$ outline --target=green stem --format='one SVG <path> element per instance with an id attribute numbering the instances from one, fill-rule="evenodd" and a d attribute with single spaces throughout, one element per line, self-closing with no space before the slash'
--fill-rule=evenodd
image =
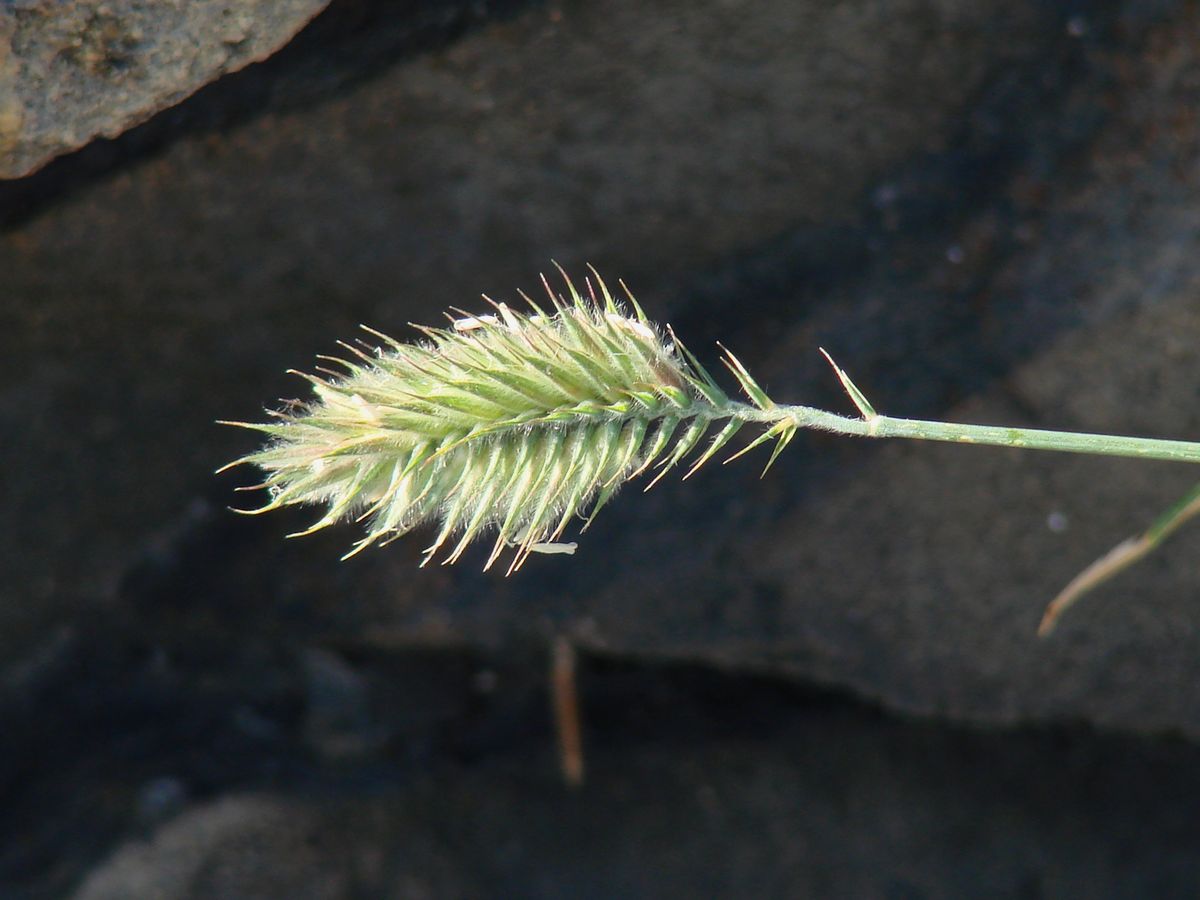
<path id="1" fill-rule="evenodd" d="M 1200 462 L 1200 442 L 1193 442 L 1010 427 L 962 424 L 897 418 L 876 414 L 854 419 L 806 406 L 780 406 L 766 410 L 748 410 L 747 419 L 769 422 L 791 419 L 797 427 L 829 431 L 845 435 L 884 438 L 903 438 L 1078 453 L 1174 461 Z"/>

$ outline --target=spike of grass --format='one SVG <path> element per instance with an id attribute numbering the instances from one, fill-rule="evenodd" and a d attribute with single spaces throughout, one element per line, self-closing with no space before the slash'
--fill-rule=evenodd
<path id="1" fill-rule="evenodd" d="M 544 310 L 525 297 L 530 313 L 483 297 L 492 311 L 479 315 L 457 310 L 446 328 L 415 326 L 424 341 L 408 344 L 362 326 L 381 346 L 339 344 L 350 357 L 319 357 L 345 372 L 322 366 L 319 374 L 295 372 L 310 384 L 315 400 L 291 402 L 264 423 L 224 422 L 264 434 L 266 445 L 229 465 L 250 464 L 262 469 L 268 498 L 253 514 L 293 505 L 324 506 L 324 514 L 299 534 L 310 534 L 345 518 L 362 522 L 366 532 L 346 556 L 392 540 L 425 523 L 438 525 L 422 566 L 459 535 L 443 562 L 455 562 L 475 539 L 490 531 L 495 539 L 484 568 L 511 548 L 510 572 L 519 569 L 533 552 L 572 552 L 574 545 L 556 543 L 575 515 L 585 516 L 584 531 L 621 486 L 657 465 L 650 487 L 677 466 L 713 426 L 721 427 L 683 477 L 692 477 L 747 424 L 763 429 L 727 462 L 771 440 L 776 442 L 763 474 L 803 427 L 863 437 L 895 437 L 1197 462 L 1200 458 L 1198 443 L 900 419 L 879 415 L 846 373 L 825 355 L 861 416 L 853 419 L 810 407 L 777 405 L 737 358 L 722 346 L 722 359 L 749 402 L 732 399 L 668 326 L 665 334 L 647 318 L 622 281 L 633 315 L 591 267 L 582 294 L 559 266 L 568 296 L 563 297 L 543 278 L 551 306 Z M 1199 488 L 1137 542 L 1085 574 L 1084 590 L 1144 553 L 1200 509 Z M 1071 595 L 1052 608 L 1055 616 L 1081 592 L 1074 581 Z"/>

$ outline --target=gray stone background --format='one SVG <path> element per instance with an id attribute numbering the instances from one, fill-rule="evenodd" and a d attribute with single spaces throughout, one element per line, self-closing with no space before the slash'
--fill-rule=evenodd
<path id="1" fill-rule="evenodd" d="M 340 564 L 352 527 L 284 542 L 306 515 L 242 519 L 225 511 L 251 473 L 211 474 L 252 442 L 214 419 L 249 418 L 305 386 L 287 375 L 366 322 L 396 335 L 480 294 L 510 299 L 556 261 L 626 279 L 647 309 L 712 361 L 720 338 L 782 399 L 848 409 L 816 348 L 825 345 L 889 414 L 1186 438 L 1200 437 L 1200 4 L 1178 0 L 791 0 L 288 2 L 0 1 L 0 497 L 0 822 L 0 896 L 18 898 L 851 896 L 856 897 L 1193 897 L 1200 891 L 1200 577 L 1196 528 L 1076 608 L 1048 641 L 1033 637 L 1044 603 L 1084 564 L 1147 522 L 1198 478 L 1188 467 L 976 448 L 800 438 L 763 481 L 754 460 L 620 497 L 597 521 L 574 558 L 537 558 L 516 578 L 480 574 L 478 555 L 453 568 L 417 570 L 421 536 Z M 590 779 L 575 793 L 560 784 L 546 702 L 546 645 L 558 633 L 579 644 Z"/>

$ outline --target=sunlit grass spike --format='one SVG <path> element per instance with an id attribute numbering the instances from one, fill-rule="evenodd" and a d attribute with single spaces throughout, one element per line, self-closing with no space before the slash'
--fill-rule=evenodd
<path id="1" fill-rule="evenodd" d="M 849 418 L 811 407 L 777 405 L 736 356 L 722 346 L 722 361 L 750 402 L 733 399 L 669 327 L 664 330 L 650 321 L 622 281 L 626 300 L 618 300 L 593 266 L 581 294 L 558 263 L 566 297 L 542 279 L 550 304 L 544 308 L 522 293 L 523 305 L 511 306 L 483 295 L 484 312 L 451 308 L 446 327 L 415 326 L 420 341 L 404 343 L 363 325 L 363 331 L 379 342 L 339 343 L 349 358 L 323 355 L 316 374 L 291 370 L 310 385 L 310 397 L 267 412 L 268 422 L 227 421 L 222 424 L 256 431 L 266 443 L 219 470 L 247 464 L 261 469 L 265 501 L 249 515 L 295 505 L 323 507 L 323 514 L 296 536 L 314 533 L 342 519 L 357 522 L 366 531 L 343 558 L 389 543 L 417 528 L 434 528 L 422 566 L 449 547 L 444 563 L 455 562 L 476 539 L 493 536 L 484 569 L 511 550 L 508 572 L 515 572 L 535 553 L 568 554 L 575 544 L 558 540 L 574 517 L 585 515 L 584 531 L 624 484 L 657 466 L 648 490 L 692 452 L 712 427 L 718 429 L 683 477 L 689 478 L 747 425 L 761 430 L 726 463 L 774 439 L 764 475 L 802 427 L 864 437 L 895 437 L 1198 462 L 1200 443 L 899 419 L 878 414 L 841 368 L 825 355 L 862 418 Z M 1080 594 L 1147 552 L 1200 509 L 1200 487 L 1146 533 L 1085 572 L 1048 610 L 1047 627 Z"/>

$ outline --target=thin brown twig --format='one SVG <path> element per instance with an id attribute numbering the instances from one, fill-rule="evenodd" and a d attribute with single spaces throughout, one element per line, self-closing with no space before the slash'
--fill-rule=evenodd
<path id="1" fill-rule="evenodd" d="M 584 780 L 585 771 L 580 710 L 577 685 L 577 653 L 574 645 L 567 636 L 559 635 L 553 640 L 550 670 L 550 681 L 552 708 L 558 742 L 560 766 L 564 780 L 569 787 L 574 788 L 581 786 Z"/>

